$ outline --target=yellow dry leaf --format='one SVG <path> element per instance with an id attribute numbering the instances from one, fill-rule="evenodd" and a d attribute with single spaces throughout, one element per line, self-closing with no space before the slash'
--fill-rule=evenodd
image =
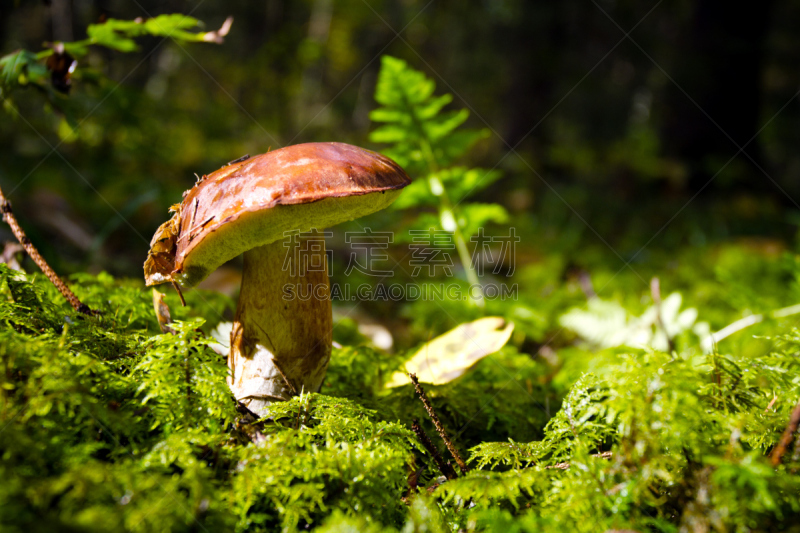
<path id="1" fill-rule="evenodd" d="M 165 299 L 165 295 L 153 287 L 152 291 L 154 310 L 162 333 L 170 333 L 174 334 L 176 332 L 169 326 L 172 322 L 169 309 Z"/>
<path id="2" fill-rule="evenodd" d="M 415 373 L 420 381 L 440 385 L 456 379 L 480 359 L 501 349 L 508 342 L 515 325 L 500 317 L 485 317 L 469 323 L 465 323 L 423 345 L 405 365 L 406 372 Z M 408 376 L 403 372 L 396 372 L 386 386 L 395 387 L 410 383 Z"/>

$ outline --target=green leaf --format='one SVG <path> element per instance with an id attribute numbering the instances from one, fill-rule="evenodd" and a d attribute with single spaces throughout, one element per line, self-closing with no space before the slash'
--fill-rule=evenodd
<path id="1" fill-rule="evenodd" d="M 465 154 L 474 142 L 489 135 L 485 130 L 454 131 L 467 120 L 469 113 L 466 109 L 444 112 L 443 109 L 454 100 L 449 93 L 434 97 L 435 83 L 421 72 L 411 69 L 405 61 L 384 55 L 375 91 L 375 99 L 382 107 L 371 112 L 370 116 L 373 121 L 387 123 L 373 131 L 369 137 L 372 142 L 394 144 L 393 150 L 405 164 L 411 166 L 410 171 L 430 171 L 438 167 L 444 167 Z"/>
<path id="2" fill-rule="evenodd" d="M 192 33 L 184 30 L 198 27 L 200 23 L 197 19 L 180 14 L 164 14 L 143 21 L 138 19 L 130 21 L 126 20 L 110 19 L 101 24 L 90 25 L 87 30 L 89 44 L 95 44 L 123 52 L 133 52 L 139 48 L 132 38 L 147 35 L 170 38 L 181 41 L 195 42 L 206 40 L 206 33 Z M 73 48 L 84 43 L 71 43 Z"/>
<path id="3" fill-rule="evenodd" d="M 480 228 L 484 227 L 489 223 L 505 224 L 509 221 L 509 216 L 505 208 L 498 204 L 469 203 L 462 206 L 461 207 L 457 222 L 462 229 L 464 236 L 467 239 L 478 232 Z"/>
<path id="4" fill-rule="evenodd" d="M 371 111 L 369 115 L 370 119 L 376 122 L 400 122 L 407 118 L 407 116 L 403 111 L 395 109 L 385 108 L 379 108 Z M 375 142 L 381 142 L 380 140 Z"/>
<path id="5" fill-rule="evenodd" d="M 90 25 L 87 29 L 87 34 L 90 40 L 95 44 L 103 46 L 122 52 L 131 52 L 139 49 L 135 41 L 117 32 L 118 26 L 112 22 L 122 22 L 111 19 L 104 24 Z"/>
<path id="6" fill-rule="evenodd" d="M 473 129 L 454 131 L 447 136 L 440 139 L 435 148 L 437 157 L 444 164 L 450 164 L 462 157 L 476 142 L 490 137 L 490 131 L 487 129 L 474 130 Z"/>
<path id="7" fill-rule="evenodd" d="M 196 39 L 199 34 L 193 34 L 181 30 L 184 30 L 198 27 L 200 23 L 197 19 L 180 14 L 165 14 L 149 19 L 144 22 L 144 30 L 151 35 L 160 36 L 169 36 L 182 39 L 191 40 Z"/>
<path id="8" fill-rule="evenodd" d="M 392 206 L 396 209 L 404 209 L 412 207 L 429 206 L 437 206 L 439 201 L 438 197 L 442 195 L 445 188 L 452 199 L 458 202 L 491 184 L 503 174 L 499 170 L 469 169 L 463 167 L 454 167 L 433 173 L 424 178 L 420 178 L 404 189 L 400 196 Z M 504 222 L 508 219 L 504 210 L 502 215 L 495 211 L 496 216 L 492 216 L 495 222 Z M 438 183 L 438 187 L 432 187 L 432 183 Z"/>
<path id="9" fill-rule="evenodd" d="M 403 190 L 399 197 L 391 206 L 395 209 L 405 209 L 413 207 L 428 206 L 436 206 L 438 202 L 437 198 L 431 194 L 430 188 L 427 180 L 420 179 L 413 182 Z"/>
<path id="10" fill-rule="evenodd" d="M 499 170 L 493 169 L 489 170 L 478 168 L 469 169 L 465 167 L 453 167 L 444 170 L 436 174 L 446 188 L 453 202 L 457 204 L 475 193 L 484 189 L 493 183 L 503 175 Z"/>
<path id="11" fill-rule="evenodd" d="M 465 122 L 469 116 L 469 111 L 465 109 L 434 117 L 424 122 L 427 135 L 431 142 L 435 142 L 448 135 L 459 126 Z"/>
<path id="12" fill-rule="evenodd" d="M 631 316 L 619 303 L 595 298 L 589 300 L 587 310 L 573 308 L 562 316 L 559 322 L 564 327 L 570 329 L 592 344 L 602 348 L 625 346 L 641 348 L 648 347 L 664 351 L 669 349 L 669 340 L 685 332 L 706 332 L 709 328 L 701 322 L 697 323 L 698 311 L 692 307 L 681 311 L 682 299 L 680 293 L 674 292 L 664 299 L 660 306 L 652 305 L 640 316 Z"/>
<path id="13" fill-rule="evenodd" d="M 411 136 L 408 130 L 394 124 L 390 124 L 379 127 L 370 134 L 370 140 L 374 142 L 391 143 L 398 143 L 406 140 L 411 137 Z"/>
<path id="14" fill-rule="evenodd" d="M 438 215 L 427 212 L 423 212 L 417 216 L 414 220 L 405 227 L 406 231 L 395 233 L 395 242 L 399 244 L 402 243 L 410 243 L 414 242 L 412 231 L 428 231 L 432 229 L 440 228 L 440 221 Z"/>
<path id="15" fill-rule="evenodd" d="M 49 80 L 49 73 L 44 64 L 39 61 L 40 57 L 36 54 L 27 50 L 21 50 L 0 58 L 0 86 L 7 90 L 15 86 L 24 86 L 30 84 L 42 86 Z"/>
<path id="16" fill-rule="evenodd" d="M 0 67 L 3 79 L 3 83 L 9 85 L 15 82 L 22 72 L 31 64 L 36 63 L 36 54 L 27 50 L 20 50 L 0 58 Z"/>
<path id="17" fill-rule="evenodd" d="M 433 98 L 419 106 L 417 110 L 418 117 L 422 120 L 428 120 L 434 118 L 444 106 L 452 102 L 453 97 L 449 94 L 445 94 L 439 97 Z"/>

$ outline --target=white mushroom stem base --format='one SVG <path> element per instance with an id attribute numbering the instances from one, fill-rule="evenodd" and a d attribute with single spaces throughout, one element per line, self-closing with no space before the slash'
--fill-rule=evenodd
<path id="1" fill-rule="evenodd" d="M 332 340 L 332 315 L 324 240 L 320 238 L 313 241 L 313 250 L 302 250 L 303 246 L 297 246 L 298 251 L 286 247 L 283 240 L 252 249 L 244 253 L 244 268 L 240 296 L 231 334 L 231 348 L 228 360 L 230 372 L 228 383 L 236 398 L 258 415 L 264 415 L 269 404 L 275 401 L 288 400 L 296 392 L 316 392 L 320 389 L 330 359 Z"/>

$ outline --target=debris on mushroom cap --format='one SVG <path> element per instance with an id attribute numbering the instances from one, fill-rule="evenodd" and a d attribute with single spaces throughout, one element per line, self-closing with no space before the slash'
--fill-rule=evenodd
<path id="1" fill-rule="evenodd" d="M 377 211 L 389 205 L 410 180 L 400 166 L 380 154 L 342 143 L 308 143 L 287 147 L 241 161 L 236 161 L 206 176 L 187 193 L 172 219 L 157 229 L 145 267 L 146 285 L 177 281 L 184 286 L 194 286 L 224 262 L 251 248 L 273 242 L 283 237 L 285 231 L 327 227 Z"/>
<path id="2" fill-rule="evenodd" d="M 173 217 L 159 227 L 151 241 L 147 259 L 144 266 L 146 286 L 149 286 L 172 281 L 172 273 L 174 269 L 175 254 L 180 226 L 180 211 L 178 210 Z"/>

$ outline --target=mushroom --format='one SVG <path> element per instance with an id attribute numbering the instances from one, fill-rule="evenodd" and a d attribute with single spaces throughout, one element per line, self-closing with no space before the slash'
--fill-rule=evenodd
<path id="1" fill-rule="evenodd" d="M 378 211 L 390 205 L 411 179 L 394 161 L 376 153 L 343 143 L 310 143 L 291 146 L 234 162 L 201 179 L 184 197 L 182 203 L 171 208 L 176 214 L 156 231 L 144 268 L 147 286 L 168 282 L 184 288 L 194 287 L 223 263 L 244 253 L 244 267 L 240 295 L 231 334 L 228 383 L 236 398 L 260 416 L 271 402 L 288 399 L 295 391 L 319 392 L 329 363 L 332 341 L 332 314 L 324 244 L 297 250 L 294 258 L 305 264 L 323 265 L 309 270 L 286 268 L 285 233 L 328 227 Z M 291 287 L 301 287 L 296 294 Z"/>

